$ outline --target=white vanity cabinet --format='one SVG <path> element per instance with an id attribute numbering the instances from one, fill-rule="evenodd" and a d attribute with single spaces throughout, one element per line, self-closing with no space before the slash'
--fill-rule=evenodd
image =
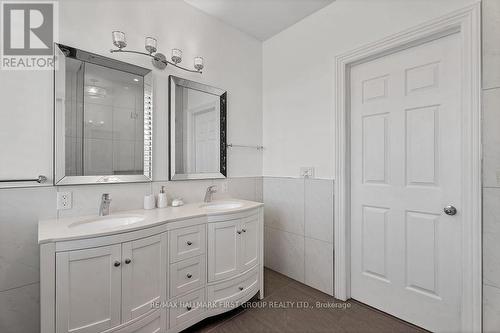
<path id="1" fill-rule="evenodd" d="M 54 220 L 39 224 L 39 238 L 41 245 L 41 333 L 177 333 L 210 316 L 227 311 L 248 300 L 258 292 L 263 298 L 263 204 L 241 201 L 244 209 L 218 213 L 201 210 L 200 205 L 145 212 L 145 224 L 132 230 L 113 229 L 113 232 L 101 232 L 97 229 L 90 229 L 87 235 L 80 230 L 72 234 L 70 226 L 80 222 L 76 219 Z"/>
<path id="2" fill-rule="evenodd" d="M 56 328 L 58 333 L 67 332 L 101 332 L 136 318 L 152 311 L 151 303 L 160 301 L 162 294 L 166 277 L 165 265 L 166 261 L 166 233 L 149 237 L 119 244 L 79 250 L 64 251 L 56 253 Z"/>
<path id="3" fill-rule="evenodd" d="M 258 262 L 259 250 L 259 216 L 258 212 L 251 212 L 251 215 L 242 217 L 237 215 L 215 219 L 214 223 L 209 223 L 208 234 L 208 282 L 226 279 L 241 273 L 255 266 Z"/>

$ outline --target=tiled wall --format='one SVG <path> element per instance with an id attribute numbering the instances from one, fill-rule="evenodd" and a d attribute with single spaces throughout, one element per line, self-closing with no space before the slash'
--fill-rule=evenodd
<path id="1" fill-rule="evenodd" d="M 500 0 L 482 0 L 483 28 L 483 332 L 500 332 Z"/>
<path id="2" fill-rule="evenodd" d="M 329 294 L 333 295 L 333 190 L 333 180 L 274 177 L 264 177 L 263 188 L 265 207 L 264 223 L 265 227 L 264 244 L 265 266 Z"/>
<path id="3" fill-rule="evenodd" d="M 207 186 L 214 184 L 220 185 L 224 182 L 228 181 L 228 193 L 216 193 L 215 198 L 232 197 L 262 202 L 262 177 L 243 177 L 224 180 L 212 180 L 143 183 L 137 184 L 93 185 L 55 187 L 41 187 L 0 189 L 0 333 L 39 333 L 39 248 L 37 242 L 37 224 L 39 219 L 82 215 L 89 214 L 96 215 L 101 194 L 105 192 L 111 194 L 112 199 L 111 210 L 115 212 L 119 211 L 142 208 L 144 194 L 152 192 L 157 194 L 161 185 L 166 185 L 169 197 L 180 196 L 188 203 L 202 201 Z M 73 208 L 69 210 L 56 211 L 56 191 L 71 191 L 73 195 Z"/>

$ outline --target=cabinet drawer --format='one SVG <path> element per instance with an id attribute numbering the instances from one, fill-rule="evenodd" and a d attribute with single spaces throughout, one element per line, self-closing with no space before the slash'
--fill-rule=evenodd
<path id="1" fill-rule="evenodd" d="M 210 303 L 215 303 L 216 307 L 223 306 L 227 302 L 232 302 L 236 301 L 248 293 L 257 290 L 258 286 L 258 271 L 259 270 L 255 269 L 250 272 L 242 276 L 229 281 L 224 282 L 209 286 L 208 285 L 207 291 L 208 299 Z"/>
<path id="2" fill-rule="evenodd" d="M 205 254 L 200 256 L 188 259 L 175 263 L 170 266 L 170 297 L 174 297 L 185 293 L 200 287 L 202 287 L 206 278 L 206 267 Z"/>
<path id="3" fill-rule="evenodd" d="M 206 225 L 198 225 L 195 226 L 177 229 L 170 231 L 170 263 L 172 263 L 200 255 L 205 253 L 206 229 Z"/>
<path id="4" fill-rule="evenodd" d="M 181 297 L 177 298 L 172 305 L 170 309 L 170 328 L 178 326 L 202 315 L 204 311 L 203 305 L 205 302 L 205 289 L 203 288 L 196 291 Z"/>

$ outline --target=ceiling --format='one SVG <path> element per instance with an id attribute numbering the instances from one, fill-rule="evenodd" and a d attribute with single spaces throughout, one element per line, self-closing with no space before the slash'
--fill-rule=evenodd
<path id="1" fill-rule="evenodd" d="M 260 40 L 265 40 L 271 37 L 299 21 L 305 17 L 315 12 L 333 2 L 335 0 L 183 0 L 193 6 L 210 15 L 219 19 L 227 24 L 248 34 Z"/>

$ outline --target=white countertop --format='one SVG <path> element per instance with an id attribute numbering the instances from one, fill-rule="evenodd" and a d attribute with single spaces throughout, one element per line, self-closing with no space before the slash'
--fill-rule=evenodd
<path id="1" fill-rule="evenodd" d="M 215 209 L 207 209 L 201 206 L 205 203 L 197 203 L 189 204 L 179 207 L 158 208 L 150 210 L 143 209 L 126 211 L 114 212 L 106 217 L 90 216 L 84 216 L 45 220 L 39 221 L 38 228 L 38 240 L 39 244 L 51 242 L 64 241 L 109 235 L 137 230 L 151 227 L 162 224 L 191 218 L 235 213 L 259 207 L 264 203 L 234 199 L 223 200 L 224 201 L 239 202 L 243 206 L 236 208 L 219 210 Z M 97 222 L 87 223 L 83 226 L 76 228 L 70 226 L 79 222 L 106 218 L 121 217 L 123 216 L 144 216 L 144 220 L 128 225 L 122 225 L 103 227 Z"/>

